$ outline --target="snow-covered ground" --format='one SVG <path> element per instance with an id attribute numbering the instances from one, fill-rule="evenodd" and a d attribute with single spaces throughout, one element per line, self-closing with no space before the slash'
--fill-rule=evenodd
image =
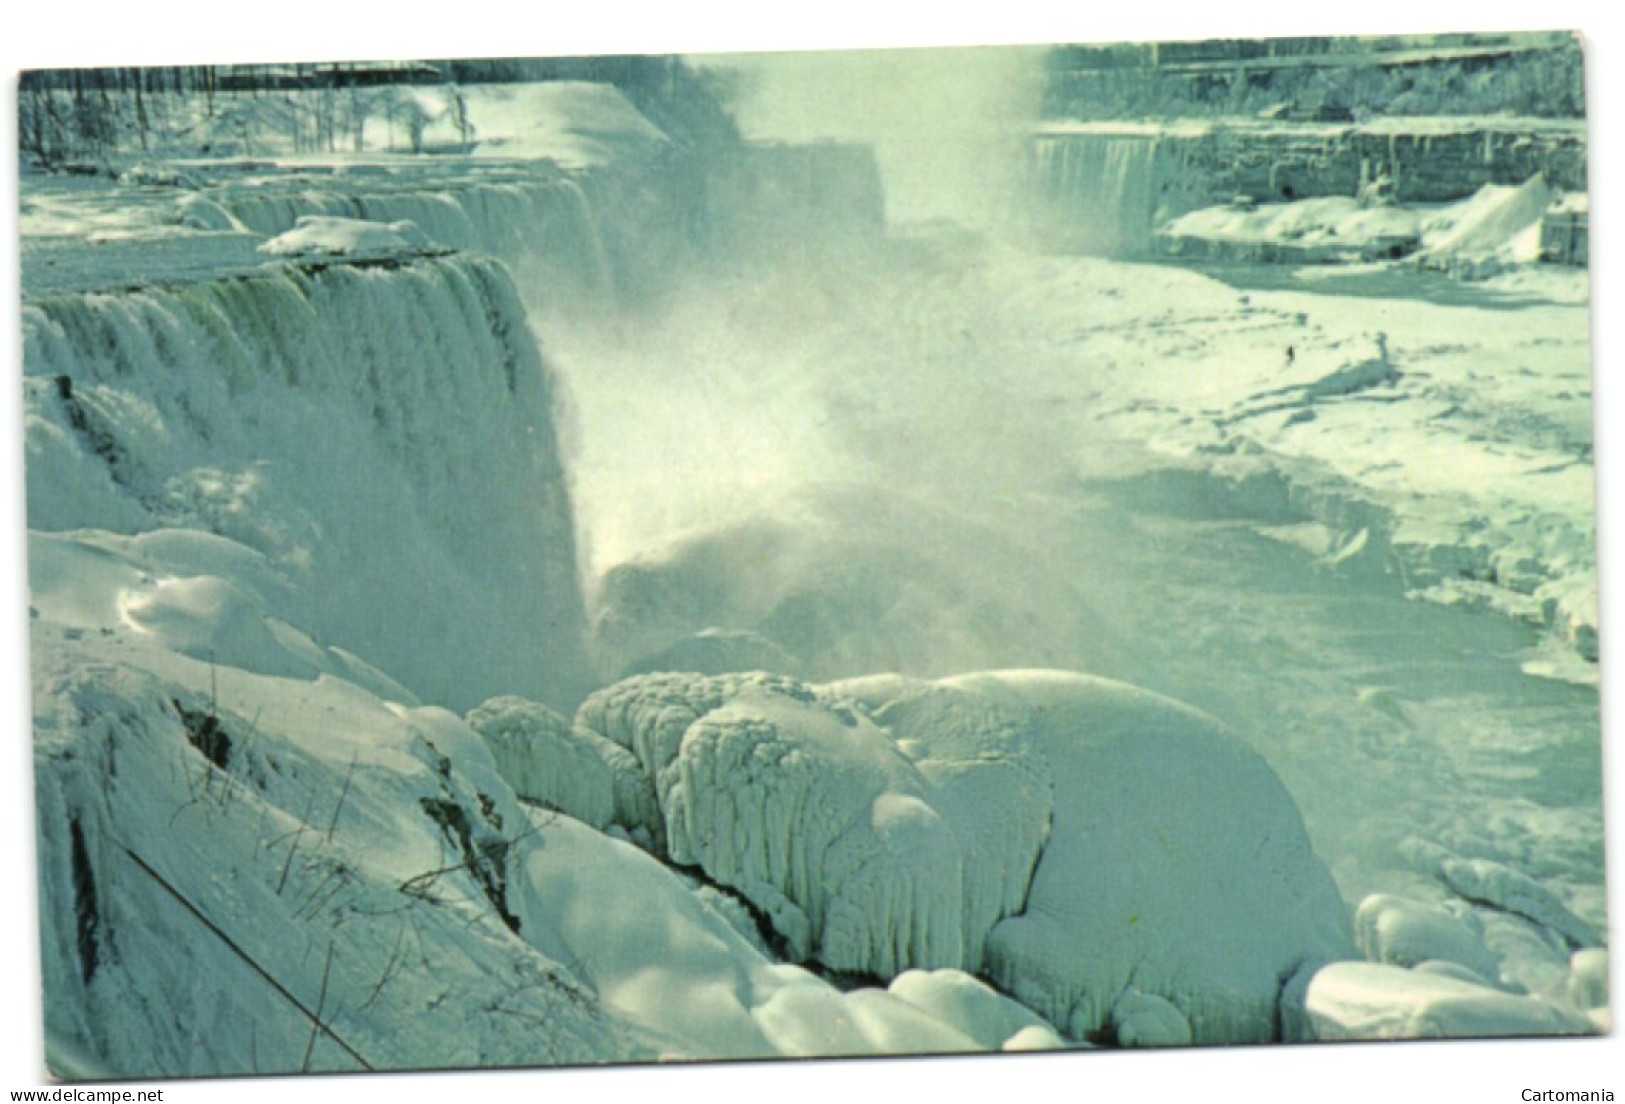
<path id="1" fill-rule="evenodd" d="M 1605 944 L 1587 303 L 1573 276 L 1527 273 L 1488 287 L 1392 268 L 1293 273 L 1242 265 L 1206 271 L 1026 254 L 945 225 L 912 226 L 861 249 L 837 235 L 779 267 L 694 260 L 656 301 L 583 314 L 547 280 L 575 270 L 589 296 L 611 267 L 672 260 L 600 248 L 616 212 L 556 167 L 529 185 L 478 161 L 208 168 L 172 185 L 29 182 L 23 215 L 34 686 L 48 1035 L 63 1073 L 166 1074 L 1468 1034 L 1589 1033 L 1608 1022 L 1596 985 Z M 650 136 L 589 94 L 580 133 Z M 525 212 L 556 218 L 534 237 L 500 230 Z"/>

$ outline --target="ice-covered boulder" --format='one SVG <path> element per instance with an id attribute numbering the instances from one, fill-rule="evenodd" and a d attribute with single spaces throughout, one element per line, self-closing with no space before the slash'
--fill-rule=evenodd
<path id="1" fill-rule="evenodd" d="M 1063 672 L 1001 672 L 930 682 L 886 676 L 813 687 L 768 674 L 733 676 L 658 675 L 626 680 L 586 700 L 576 723 L 632 752 L 652 784 L 660 823 L 640 824 L 675 862 L 693 865 L 750 901 L 792 951 L 832 968 L 889 977 L 921 967 L 983 971 L 1001 988 L 1077 1039 L 1101 1031 L 1129 990 L 1167 1002 L 1196 1043 L 1276 1038 L 1278 991 L 1299 969 L 1352 954 L 1345 909 L 1326 870 L 1312 852 L 1296 807 L 1264 760 L 1213 721 L 1165 699 L 1121 684 Z M 1164 1042 L 1176 1037 L 1175 1016 L 1131 1015 L 1129 1033 Z"/>
<path id="2" fill-rule="evenodd" d="M 1310 1037 L 1323 1040 L 1488 1037 L 1593 1033 L 1593 1024 L 1576 1011 L 1539 998 L 1511 994 L 1452 978 L 1383 964 L 1339 962 L 1317 971 L 1307 988 L 1303 1006 Z"/>
<path id="3" fill-rule="evenodd" d="M 655 784 L 666 851 L 674 862 L 698 866 L 713 880 L 733 888 L 769 916 L 796 958 L 812 955 L 831 968 L 892 976 L 911 966 L 960 966 L 964 947 L 961 882 L 964 859 L 953 831 L 929 801 L 931 785 L 879 727 L 857 713 L 819 702 L 808 687 L 773 675 L 733 677 L 657 676 L 625 682 L 582 706 L 584 724 L 634 751 Z"/>
<path id="4" fill-rule="evenodd" d="M 287 679 L 188 658 L 136 628 L 89 633 L 55 619 L 53 602 L 33 621 L 35 769 L 46 1039 L 53 1071 L 70 1076 L 116 1079 L 651 1060 L 663 1050 L 657 1033 L 615 1013 L 515 931 L 515 845 L 526 814 L 503 783 L 477 735 L 446 711 L 390 704 L 343 678 Z M 312 1009 L 319 1007 L 326 1033 L 312 1033 Z M 86 560 L 56 566 L 85 571 Z"/>
<path id="5" fill-rule="evenodd" d="M 1485 979 L 1493 979 L 1499 974 L 1496 959 L 1486 948 L 1468 913 L 1466 918 L 1439 907 L 1384 894 L 1376 894 L 1364 899 L 1357 910 L 1354 923 L 1356 940 L 1360 949 L 1371 961 L 1409 967 L 1418 966 L 1431 960 L 1454 963 Z"/>
<path id="6" fill-rule="evenodd" d="M 389 223 L 331 216 L 304 215 L 298 218 L 294 228 L 267 241 L 258 248 L 262 252 L 278 256 L 386 256 L 430 250 L 434 247 L 415 224 L 406 220 Z"/>
<path id="7" fill-rule="evenodd" d="M 1575 953 L 1571 960 L 1571 971 L 1566 990 L 1567 998 L 1578 1007 L 1587 1010 L 1606 1008 L 1609 998 L 1609 951 L 1599 948 L 1592 948 Z"/>
<path id="8" fill-rule="evenodd" d="M 1278 991 L 1306 963 L 1344 957 L 1350 950 L 1346 915 L 1334 883 L 1310 847 L 1298 809 L 1263 758 L 1208 718 L 1157 695 L 1112 682 L 1056 672 L 977 674 L 943 682 L 941 687 L 999 721 L 999 728 L 1046 763 L 1053 795 L 1053 823 L 1022 911 L 996 924 L 987 940 L 987 970 L 997 984 L 1080 1039 L 1106 1026 L 1119 996 L 1131 989 L 1164 998 L 1186 1018 L 1196 1044 L 1276 1038 Z"/>
<path id="9" fill-rule="evenodd" d="M 468 724 L 483 737 L 501 774 L 519 797 L 561 811 L 598 829 L 608 826 L 615 814 L 614 775 L 610 762 L 625 752 L 598 736 L 574 731 L 570 721 L 542 705 L 512 695 L 490 700 L 467 714 Z"/>
<path id="10" fill-rule="evenodd" d="M 1595 929 L 1570 911 L 1553 893 L 1523 873 L 1494 860 L 1454 858 L 1443 862 L 1439 871 L 1445 882 L 1465 899 L 1525 918 L 1556 934 L 1574 948 L 1598 946 L 1602 940 Z"/>

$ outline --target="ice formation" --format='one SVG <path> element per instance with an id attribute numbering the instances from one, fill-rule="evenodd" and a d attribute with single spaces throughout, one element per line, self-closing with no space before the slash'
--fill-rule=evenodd
<path id="1" fill-rule="evenodd" d="M 1296 809 L 1263 760 L 1204 717 L 1141 691 L 1088 677 L 1054 672 L 1006 672 L 926 683 L 889 676 L 814 687 L 773 676 L 654 675 L 630 679 L 586 700 L 576 726 L 633 751 L 654 786 L 661 820 L 638 824 L 674 862 L 693 865 L 746 898 L 767 918 L 791 955 L 834 969 L 892 977 L 910 968 L 952 967 L 980 973 L 1078 1038 L 1108 1025 L 1119 995 L 1133 989 L 1168 1002 L 1198 1042 L 1268 1039 L 1278 1034 L 1275 1000 L 1282 983 L 1301 968 L 1348 954 L 1347 921 L 1335 888 L 1308 846 Z M 1167 1042 L 1175 1028 L 1127 1028 Z"/>
<path id="2" fill-rule="evenodd" d="M 1539 259 L 1540 220 L 1557 196 L 1543 177 L 1538 174 L 1519 186 L 1486 185 L 1468 200 L 1452 206 L 1436 218 L 1425 241 L 1425 247 L 1415 258 L 1418 263 L 1428 266 L 1472 272 Z"/>
<path id="3" fill-rule="evenodd" d="M 379 256 L 398 257 L 406 253 L 430 251 L 431 243 L 416 225 L 406 220 L 385 224 L 365 220 L 306 215 L 298 218 L 293 228 L 265 242 L 259 247 L 260 251 L 272 255 L 301 257 L 331 255 L 354 257 Z"/>
<path id="4" fill-rule="evenodd" d="M 502 697 L 487 702 L 469 713 L 466 720 L 484 739 L 502 776 L 522 799 L 566 813 L 598 830 L 612 822 L 616 809 L 613 761 L 620 749 L 587 733 L 572 733 L 568 720 L 544 706 L 515 697 Z"/>

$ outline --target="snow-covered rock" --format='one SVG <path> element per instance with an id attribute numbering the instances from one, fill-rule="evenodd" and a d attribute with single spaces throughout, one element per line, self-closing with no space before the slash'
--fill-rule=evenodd
<path id="1" fill-rule="evenodd" d="M 295 625 L 304 617 L 305 605 L 264 555 L 229 539 L 193 530 L 155 530 L 129 537 L 98 530 L 81 530 L 65 534 L 31 533 L 29 539 L 31 603 L 36 614 L 77 634 L 128 629 L 143 640 L 202 662 L 273 676 L 312 679 L 325 675 L 346 679 L 388 700 L 415 705 L 418 698 L 392 678 L 343 649 L 320 644 Z"/>
<path id="2" fill-rule="evenodd" d="M 1447 884 L 1465 899 L 1522 917 L 1553 932 L 1575 948 L 1599 946 L 1602 940 L 1595 929 L 1575 915 L 1551 892 L 1528 876 L 1503 864 L 1487 859 L 1449 858 L 1441 864 L 1440 875 Z"/>
<path id="3" fill-rule="evenodd" d="M 384 224 L 360 219 L 306 215 L 298 218 L 294 228 L 267 241 L 259 247 L 260 251 L 271 255 L 300 257 L 330 256 L 377 257 L 430 251 L 434 246 L 410 220 Z"/>
<path id="4" fill-rule="evenodd" d="M 1364 898 L 1356 912 L 1354 922 L 1355 938 L 1360 949 L 1370 961 L 1408 967 L 1417 967 L 1432 960 L 1455 963 L 1471 973 L 1486 979 L 1497 977 L 1499 965 L 1483 944 L 1479 934 L 1468 921 L 1446 909 L 1385 894 Z"/>
<path id="5" fill-rule="evenodd" d="M 1380 964 L 1339 962 L 1318 970 L 1306 991 L 1305 1010 L 1312 1037 L 1320 1040 L 1479 1037 L 1593 1033 L 1594 1027 L 1585 1016 L 1549 1001 L 1511 994 L 1447 977 Z"/>
<path id="6" fill-rule="evenodd" d="M 1567 907 L 1554 893 L 1526 874 L 1502 862 L 1486 857 L 1466 857 L 1434 841 L 1411 837 L 1401 841 L 1399 852 L 1415 869 L 1431 877 L 1459 904 L 1471 905 L 1470 922 L 1475 928 L 1474 936 L 1496 961 L 1496 969 L 1483 975 L 1502 986 L 1555 998 L 1563 996 L 1573 951 L 1602 946 L 1602 933 Z M 1472 838 L 1451 841 L 1467 850 L 1479 850 Z"/>
<path id="7" fill-rule="evenodd" d="M 409 1069 L 651 1059 L 667 1049 L 662 1035 L 609 1011 L 559 963 L 534 950 L 515 932 L 512 847 L 527 821 L 476 734 L 446 711 L 392 705 L 341 678 L 288 679 L 191 659 L 134 627 L 87 633 L 42 615 L 34 622 L 35 764 L 46 1034 L 54 1053 L 74 1054 L 72 1074 L 116 1079 L 366 1069 Z"/>
<path id="8" fill-rule="evenodd" d="M 633 750 L 656 785 L 666 851 L 676 863 L 698 865 L 714 880 L 737 890 L 770 916 L 797 956 L 811 953 L 830 968 L 892 976 L 911 966 L 960 966 L 964 947 L 960 885 L 961 854 L 953 832 L 926 800 L 930 785 L 882 731 L 861 715 L 825 708 L 805 686 L 774 676 L 653 676 L 628 681 L 588 700 L 579 716 L 586 726 Z"/>
<path id="9" fill-rule="evenodd" d="M 1601 948 L 1590 948 L 1576 953 L 1571 960 L 1571 972 L 1566 991 L 1569 999 L 1575 1006 L 1585 1010 L 1605 1008 L 1609 1000 L 1609 951 Z"/>
<path id="10" fill-rule="evenodd" d="M 1273 1039 L 1281 983 L 1307 963 L 1346 956 L 1349 946 L 1346 914 L 1329 875 L 1311 850 L 1296 807 L 1270 768 L 1250 748 L 1203 716 L 1146 692 L 1082 676 L 1047 673 L 974 675 L 944 683 L 951 693 L 965 693 L 1043 756 L 1050 769 L 1054 808 L 1051 830 L 1022 912 L 997 923 L 988 938 L 988 973 L 1007 991 L 1080 1038 L 1106 1024 L 1119 995 L 1131 988 L 1168 1000 L 1189 1022 L 1194 1043 Z"/>

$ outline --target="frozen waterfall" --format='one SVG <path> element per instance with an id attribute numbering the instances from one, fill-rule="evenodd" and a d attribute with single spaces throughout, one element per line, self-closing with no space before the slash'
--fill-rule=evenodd
<path id="1" fill-rule="evenodd" d="M 231 278 L 107 293 L 60 294 L 24 305 L 30 521 L 47 530 L 193 528 L 225 536 L 261 553 L 303 598 L 304 624 L 323 640 L 365 656 L 427 699 L 469 706 L 499 691 L 519 689 L 566 706 L 583 691 L 582 606 L 575 561 L 571 510 L 555 427 L 555 384 L 534 343 L 511 281 L 501 265 L 477 257 L 445 256 L 362 264 L 290 263 Z"/>

